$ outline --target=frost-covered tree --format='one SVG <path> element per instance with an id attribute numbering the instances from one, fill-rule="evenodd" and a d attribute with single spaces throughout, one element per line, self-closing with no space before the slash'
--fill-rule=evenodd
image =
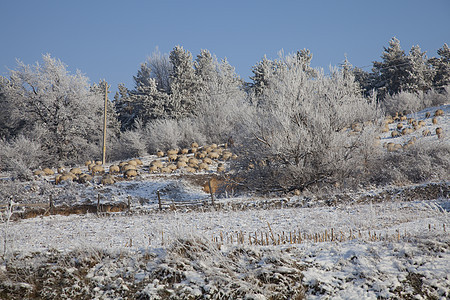
<path id="1" fill-rule="evenodd" d="M 341 70 L 332 70 L 330 77 L 317 70 L 316 76 L 313 80 L 299 63 L 296 55 L 282 56 L 276 61 L 277 67 L 275 72 L 268 80 L 268 84 L 259 97 L 264 101 L 253 101 L 259 104 L 254 107 L 254 113 L 247 118 L 246 131 L 247 139 L 242 149 L 243 172 L 238 175 L 245 177 L 248 184 L 263 191 L 303 189 L 320 182 L 332 182 L 341 181 L 342 176 L 348 176 L 352 172 L 358 172 L 363 143 L 359 136 L 349 136 L 343 129 L 355 122 L 374 119 L 377 112 L 374 101 L 370 102 L 360 95 L 358 86 L 354 81 L 353 76 L 345 76 Z"/>
<path id="2" fill-rule="evenodd" d="M 262 95 L 263 91 L 267 87 L 269 83 L 269 79 L 275 68 L 274 63 L 265 56 L 259 63 L 252 67 L 252 71 L 254 75 L 249 78 L 254 82 L 251 85 L 252 90 L 255 95 L 258 96 Z"/>
<path id="3" fill-rule="evenodd" d="M 431 58 L 429 61 L 433 66 L 435 70 L 435 74 L 433 80 L 433 86 L 438 89 L 442 89 L 446 86 L 450 85 L 450 49 L 448 45 L 444 44 L 442 48 L 438 49 L 437 54 L 441 57 L 435 58 Z"/>
<path id="4" fill-rule="evenodd" d="M 170 94 L 170 74 L 173 67 L 167 54 L 162 54 L 157 48 L 147 60 L 146 64 L 150 70 L 150 77 L 154 79 L 157 87 L 158 91 Z"/>
<path id="5" fill-rule="evenodd" d="M 169 57 L 173 68 L 170 76 L 171 82 L 170 86 L 171 94 L 170 93 L 171 101 L 171 105 L 173 108 L 172 114 L 174 118 L 178 119 L 193 115 L 195 114 L 195 110 L 198 100 L 198 94 L 201 85 L 199 77 L 195 73 L 194 66 L 191 53 L 183 48 L 182 46 L 176 46 L 171 52 Z"/>
<path id="6" fill-rule="evenodd" d="M 407 66 L 406 70 L 408 73 L 408 79 L 405 85 L 404 91 L 417 92 L 426 92 L 432 88 L 432 82 L 434 74 L 432 67 L 428 62 L 428 59 L 426 55 L 426 52 L 422 52 L 419 46 L 417 45 L 412 47 L 407 57 L 409 63 Z"/>
<path id="7" fill-rule="evenodd" d="M 385 48 L 381 57 L 384 61 L 380 62 L 373 62 L 373 72 L 377 79 L 375 87 L 377 89 L 378 95 L 382 100 L 387 94 L 393 95 L 400 92 L 405 88 L 409 75 L 407 69 L 409 62 L 407 57 L 400 45 L 400 41 L 394 37 L 389 42 L 389 47 Z"/>
<path id="8" fill-rule="evenodd" d="M 9 112 L 9 117 L 16 120 L 17 124 L 22 124 L 19 133 L 37 140 L 48 155 L 48 163 L 69 163 L 80 162 L 86 158 L 99 157 L 101 152 L 103 106 L 104 102 L 101 95 L 92 91 L 87 78 L 79 72 L 72 74 L 68 72 L 65 64 L 47 54 L 42 57 L 43 63 L 31 66 L 19 61 L 17 69 L 10 71 L 10 78 L 2 84 L 4 94 L 10 103 L 14 103 L 13 107 Z"/>

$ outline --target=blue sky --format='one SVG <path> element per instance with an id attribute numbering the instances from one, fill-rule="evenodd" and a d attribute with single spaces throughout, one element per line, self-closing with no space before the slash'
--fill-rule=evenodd
<path id="1" fill-rule="evenodd" d="M 359 67 L 370 66 L 373 60 L 379 60 L 383 50 L 393 36 L 397 37 L 406 53 L 414 45 L 419 45 L 430 57 L 437 56 L 436 51 L 446 43 L 450 43 L 450 0 L 386 0 L 368 1 L 364 0 L 266 1 L 229 0 L 225 1 L 178 1 L 172 0 L 146 1 L 140 0 L 118 1 L 82 0 L 72 1 L 28 0 L 0 0 L 0 74 L 7 77 L 9 69 L 16 69 L 16 58 L 29 65 L 41 60 L 42 54 L 48 53 L 64 62 L 71 71 L 81 70 L 93 83 L 105 78 L 117 91 L 117 84 L 123 83 L 129 88 L 133 88 L 132 76 L 136 74 L 140 64 L 158 47 L 162 53 L 168 53 L 177 45 L 181 45 L 195 56 L 203 49 L 207 49 L 219 58 L 226 58 L 244 80 L 249 81 L 252 67 L 266 54 L 268 58 L 276 58 L 279 50 L 289 53 L 305 48 L 309 49 L 313 54 L 312 66 L 327 68 L 341 63 L 346 55 L 352 64 Z"/>

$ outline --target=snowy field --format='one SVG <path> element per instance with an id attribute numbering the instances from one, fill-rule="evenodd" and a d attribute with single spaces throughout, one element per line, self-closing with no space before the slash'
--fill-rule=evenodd
<path id="1" fill-rule="evenodd" d="M 77 274 L 73 261 L 87 256 L 103 254 L 83 275 L 89 283 L 86 287 L 75 288 L 82 283 L 71 283 L 67 289 L 67 298 L 78 294 L 101 298 L 115 298 L 125 296 L 147 295 L 149 300 L 167 296 L 190 298 L 201 295 L 230 297 L 247 295 L 252 299 L 264 299 L 274 295 L 305 295 L 309 300 L 329 296 L 336 299 L 427 298 L 445 299 L 450 296 L 450 258 L 449 213 L 439 205 L 449 205 L 449 199 L 440 199 L 439 204 L 435 201 L 394 202 L 334 207 L 294 208 L 264 210 L 216 211 L 180 213 L 175 211 L 137 215 L 122 213 L 101 217 L 92 214 L 33 218 L 10 223 L 8 227 L 7 249 L 12 255 L 11 266 L 24 260 L 30 265 L 48 264 L 49 255 L 68 256 L 62 266 L 63 272 Z M 197 257 L 180 255 L 177 246 L 187 241 L 189 245 L 185 251 L 192 251 Z M 4 266 L 0 274 L 5 284 L 10 279 Z M 233 272 L 220 269 L 220 261 L 231 266 Z M 271 288 L 272 280 L 284 282 L 278 289 Z M 295 285 L 291 278 L 297 272 L 301 285 Z M 288 235 L 300 235 L 302 240 L 287 239 Z M 257 280 L 263 272 L 267 272 L 268 280 Z M 197 251 L 196 239 L 203 249 Z M 262 242 L 268 235 L 269 246 Z M 164 276 L 176 276 L 169 280 L 164 280 Z M 287 237 L 278 243 L 280 236 Z"/>
<path id="2" fill-rule="evenodd" d="M 450 299 L 450 204 L 448 182 L 417 186 L 414 195 L 402 191 L 402 186 L 391 191 L 375 190 L 346 196 L 347 200 L 323 199 L 303 195 L 280 198 L 235 197 L 216 199 L 217 210 L 210 205 L 197 207 L 159 210 L 155 192 L 160 191 L 163 197 L 180 203 L 196 200 L 210 202 L 209 195 L 192 182 L 169 176 L 147 174 L 134 181 L 122 181 L 110 186 L 70 183 L 55 187 L 49 177 L 26 183 L 16 189 L 25 190 L 17 204 L 47 202 L 51 194 L 56 205 L 95 204 L 100 194 L 100 203 L 125 202 L 131 197 L 131 209 L 116 213 L 94 214 L 51 215 L 8 221 L 4 210 L 0 222 L 0 299 L 304 299 Z M 439 117 L 439 124 L 432 124 L 425 111 L 412 115 L 418 120 L 425 120 L 432 135 L 423 137 L 421 131 L 392 139 L 389 131 L 381 136 L 381 141 L 405 144 L 413 135 L 425 142 L 449 143 L 450 105 L 444 105 L 445 116 Z M 439 140 L 434 132 L 437 127 L 444 128 L 444 136 Z M 438 191 L 429 195 L 424 192 L 429 186 Z M 143 157 L 144 167 L 155 157 Z M 1 199 L 3 205 L 10 199 Z M 396 125 L 390 124 L 391 132 Z"/>

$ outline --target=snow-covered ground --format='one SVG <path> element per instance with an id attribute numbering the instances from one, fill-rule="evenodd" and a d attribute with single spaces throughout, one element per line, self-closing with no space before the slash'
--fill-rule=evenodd
<path id="1" fill-rule="evenodd" d="M 21 191 L 20 199 L 13 198 L 18 203 L 47 202 L 51 195 L 55 205 L 95 204 L 99 196 L 101 203 L 126 202 L 131 197 L 131 210 L 106 214 L 53 215 L 8 221 L 5 206 L 0 221 L 0 299 L 42 298 L 58 299 L 303 299 L 450 299 L 450 202 L 447 183 L 417 186 L 414 195 L 397 190 L 377 190 L 345 195 L 339 201 L 306 195 L 281 198 L 260 198 L 245 196 L 216 199 L 217 210 L 210 205 L 189 209 L 184 208 L 159 210 L 156 193 L 160 191 L 162 197 L 176 202 L 203 201 L 210 203 L 209 194 L 202 191 L 201 187 L 175 176 L 157 175 L 141 171 L 141 177 L 132 181 L 123 181 L 110 185 L 66 183 L 58 187 L 51 184 L 51 176 L 15 187 L 7 184 L 12 196 L 16 188 Z M 435 125 L 425 115 L 428 110 L 433 115 L 435 107 L 410 116 L 418 120 L 425 120 L 430 136 L 422 136 L 422 130 L 394 138 L 390 136 L 396 125 L 390 124 L 390 131 L 381 136 L 382 142 L 406 143 L 413 136 L 429 142 L 449 143 L 450 105 L 441 106 L 445 113 Z M 444 137 L 439 140 L 434 132 L 437 127 L 444 128 Z M 143 157 L 144 166 L 156 157 Z M 435 193 L 425 194 L 427 188 Z M 5 197 L 0 204 L 9 203 Z"/>
<path id="2" fill-rule="evenodd" d="M 142 282 L 146 283 L 139 292 L 145 291 L 151 299 L 157 299 L 162 290 L 178 295 L 209 294 L 214 274 L 202 268 L 212 267 L 206 262 L 195 267 L 183 257 L 176 258 L 171 251 L 180 240 L 202 240 L 208 248 L 215 248 L 213 260 L 223 259 L 235 251 L 256 251 L 257 264 L 262 268 L 259 273 L 274 266 L 269 260 L 276 259 L 279 269 L 295 267 L 302 277 L 302 292 L 310 299 L 328 296 L 336 299 L 405 298 L 413 296 L 419 299 L 433 297 L 444 299 L 449 296 L 450 284 L 450 255 L 449 212 L 443 209 L 434 201 L 421 201 L 407 202 L 391 202 L 334 207 L 294 208 L 263 210 L 189 212 L 185 213 L 174 211 L 138 215 L 122 213 L 101 217 L 92 214 L 35 218 L 9 223 L 7 230 L 7 251 L 18 259 L 51 252 L 77 257 L 80 250 L 96 253 L 99 249 L 107 254 L 108 259 L 99 259 L 88 271 L 88 275 L 102 283 L 114 282 L 124 274 L 129 273 L 125 285 L 131 286 Z M 178 264 L 182 274 L 178 282 L 155 282 L 154 269 L 166 264 L 169 256 L 172 264 Z M 109 294 L 112 299 L 121 295 L 120 289 L 103 283 L 100 288 L 89 292 L 98 298 Z M 241 262 L 234 276 L 245 277 L 252 267 Z M 269 235 L 269 245 L 256 245 L 248 239 L 255 236 L 260 241 Z M 304 240 L 284 239 L 285 243 L 277 243 L 278 236 L 300 235 Z M 271 275 L 286 281 L 292 272 L 275 271 Z M 139 261 L 144 252 L 154 258 L 143 265 Z M 272 294 L 263 284 L 259 299 Z M 327 241 L 314 238 L 326 232 L 328 236 Z M 257 293 L 254 287 L 247 287 L 245 294 Z M 280 294 L 293 292 L 287 288 L 293 286 L 291 281 Z M 224 295 L 233 295 L 233 287 L 227 287 Z M 178 271 L 176 266 L 167 267 L 169 273 Z M 448 203 L 449 199 L 440 199 L 440 203 Z M 122 263 L 117 253 L 124 257 Z M 329 235 L 334 232 L 333 242 Z M 33 263 L 43 262 L 41 258 Z M 67 269 L 74 268 L 68 263 Z M 275 244 L 272 239 L 272 233 L 275 237 Z"/>

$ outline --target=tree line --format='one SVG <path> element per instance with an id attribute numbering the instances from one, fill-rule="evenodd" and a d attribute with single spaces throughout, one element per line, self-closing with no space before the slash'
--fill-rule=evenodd
<path id="1" fill-rule="evenodd" d="M 343 176 L 367 171 L 367 151 L 375 151 L 370 144 L 376 132 L 369 129 L 357 138 L 342 134 L 343 129 L 354 123 L 375 120 L 384 114 L 383 109 L 394 110 L 448 102 L 446 87 L 450 84 L 450 51 L 446 43 L 437 52 L 439 56 L 428 59 L 418 46 L 413 46 L 408 54 L 403 51 L 398 40 L 393 38 L 382 54 L 382 62 L 374 61 L 371 73 L 355 67 L 346 60 L 327 74 L 321 69 L 311 67 L 312 54 L 307 48 L 291 54 L 280 53 L 277 59 L 264 58 L 252 67 L 251 82 L 244 82 L 225 58 L 220 60 L 207 50 L 202 50 L 194 59 L 191 52 L 178 45 L 168 55 L 155 52 L 141 65 L 134 77 L 134 87 L 130 89 L 120 84 L 114 99 L 108 103 L 108 159 L 113 160 L 153 153 L 157 150 L 186 146 L 195 141 L 199 143 L 223 142 L 233 138 L 245 158 L 237 162 L 248 178 L 261 178 L 254 186 L 287 190 L 306 187 L 319 182 L 336 182 Z M 103 102 L 106 82 L 92 83 L 82 73 L 70 74 L 62 61 L 43 54 L 42 64 L 30 65 L 19 62 L 16 70 L 11 70 L 9 77 L 0 77 L 0 168 L 15 172 L 19 178 L 30 178 L 29 170 L 40 166 L 76 164 L 88 159 L 101 157 L 101 150 Z M 398 100 L 397 95 L 406 94 L 408 99 L 415 99 L 413 105 Z M 432 93 L 439 101 L 425 101 L 427 93 Z"/>

